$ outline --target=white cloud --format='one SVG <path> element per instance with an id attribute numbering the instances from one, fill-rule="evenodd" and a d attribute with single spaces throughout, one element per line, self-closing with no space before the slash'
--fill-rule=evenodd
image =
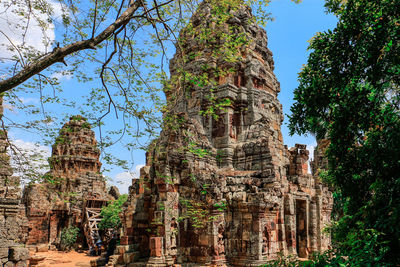
<path id="1" fill-rule="evenodd" d="M 40 103 L 40 99 L 38 98 L 30 97 L 24 98 L 26 97 L 19 97 L 19 102 L 20 100 L 22 104 L 27 105 L 36 105 Z M 6 101 L 3 102 L 3 108 L 6 109 L 13 114 L 19 114 L 19 112 L 18 108 L 16 108 L 6 100 Z"/>
<path id="2" fill-rule="evenodd" d="M 10 58 L 18 54 L 16 51 L 12 52 L 6 48 L 11 45 L 17 46 L 24 45 L 24 47 L 32 46 L 36 50 L 43 53 L 48 52 L 55 39 L 55 28 L 54 24 L 50 22 L 50 18 L 48 14 L 40 12 L 32 7 L 30 14 L 26 0 L 1 0 L 0 5 L 0 58 Z M 60 17 L 62 12 L 61 5 L 51 0 L 46 1 L 53 8 L 53 17 L 57 18 Z"/>
<path id="3" fill-rule="evenodd" d="M 45 146 L 35 143 L 26 141 L 19 139 L 18 139 L 13 142 L 17 147 L 18 147 L 23 150 L 27 151 L 31 151 L 28 153 L 41 153 L 44 155 L 42 156 L 50 157 L 51 155 L 51 148 L 47 146 Z"/>
<path id="4" fill-rule="evenodd" d="M 128 193 L 128 189 L 132 184 L 132 179 L 138 179 L 140 176 L 140 170 L 144 165 L 140 164 L 135 166 L 135 170 L 133 171 L 119 173 L 114 177 L 113 182 L 114 185 L 117 186 L 121 194 L 125 194 Z"/>
<path id="5" fill-rule="evenodd" d="M 18 111 L 14 109 L 14 106 L 6 102 L 3 102 L 3 108 L 6 109 L 15 114 L 18 114 Z"/>
<path id="6" fill-rule="evenodd" d="M 18 98 L 21 100 L 23 104 L 39 104 L 40 100 L 39 98 L 29 97 L 27 98 L 23 97 Z"/>
<path id="7" fill-rule="evenodd" d="M 13 149 L 10 149 L 11 159 L 11 164 L 14 170 L 15 175 L 20 176 L 24 180 L 29 180 L 33 178 L 38 178 L 38 176 L 42 175 L 49 171 L 49 166 L 47 160 L 51 155 L 51 148 L 49 147 L 38 144 L 31 142 L 29 142 L 19 139 L 12 141 Z"/>
<path id="8" fill-rule="evenodd" d="M 64 72 L 54 72 L 50 77 L 50 78 L 55 79 L 59 80 L 57 81 L 64 80 L 70 80 L 72 77 L 72 73 L 71 73 L 67 71 L 62 71 Z"/>
<path id="9" fill-rule="evenodd" d="M 317 145 L 318 144 L 314 141 L 313 143 L 307 145 L 307 149 L 309 152 L 308 170 L 308 173 L 312 174 L 311 173 L 311 164 L 310 166 L 311 160 L 315 159 L 314 158 L 314 150 Z"/>

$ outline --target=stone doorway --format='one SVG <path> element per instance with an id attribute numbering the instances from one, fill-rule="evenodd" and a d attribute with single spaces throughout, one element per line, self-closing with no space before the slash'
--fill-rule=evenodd
<path id="1" fill-rule="evenodd" d="M 307 241 L 307 205 L 306 200 L 302 200 L 298 199 L 297 201 L 296 199 L 296 248 L 298 256 L 302 258 L 308 258 Z"/>

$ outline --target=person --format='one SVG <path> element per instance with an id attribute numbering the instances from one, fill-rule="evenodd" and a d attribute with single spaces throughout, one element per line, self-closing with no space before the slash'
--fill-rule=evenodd
<path id="1" fill-rule="evenodd" d="M 96 246 L 97 256 L 100 256 L 102 251 L 102 248 L 103 244 L 101 239 L 98 235 L 97 243 L 96 241 Z"/>
<path id="2" fill-rule="evenodd" d="M 116 248 L 117 242 L 118 237 L 116 231 L 114 231 L 111 239 L 108 245 L 107 249 L 106 258 L 106 262 L 110 261 L 109 260 L 109 257 L 113 255 Z"/>
<path id="3" fill-rule="evenodd" d="M 92 256 L 96 256 L 96 250 L 94 246 L 90 246 L 89 249 L 89 255 Z"/>

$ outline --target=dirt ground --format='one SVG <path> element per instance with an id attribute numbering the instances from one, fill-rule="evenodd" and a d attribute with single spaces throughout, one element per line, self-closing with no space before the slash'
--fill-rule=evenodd
<path id="1" fill-rule="evenodd" d="M 51 251 L 46 252 L 36 252 L 31 254 L 31 256 L 40 258 L 44 257 L 46 259 L 40 261 L 37 267 L 73 267 L 77 266 L 82 267 L 90 267 L 90 261 L 99 258 L 97 257 L 87 256 L 87 253 L 79 253 L 75 251 L 67 252 Z"/>

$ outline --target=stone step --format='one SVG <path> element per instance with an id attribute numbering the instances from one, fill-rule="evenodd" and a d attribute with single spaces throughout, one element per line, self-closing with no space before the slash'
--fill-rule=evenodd
<path id="1" fill-rule="evenodd" d="M 0 198 L 0 204 L 3 205 L 19 205 L 20 201 L 19 199 L 6 199 L 2 198 L 1 200 Z"/>
<path id="2" fill-rule="evenodd" d="M 133 252 L 138 250 L 139 246 L 138 244 L 132 244 L 130 245 L 120 245 L 116 247 L 116 253 L 119 254 L 123 254 L 127 252 Z"/>
<path id="3" fill-rule="evenodd" d="M 113 255 L 109 257 L 109 260 L 107 266 L 111 266 L 112 267 L 116 265 L 121 258 L 122 260 L 122 256 L 120 255 Z"/>
<path id="4" fill-rule="evenodd" d="M 135 263 L 130 263 L 126 266 L 129 267 L 146 267 L 146 263 L 142 262 L 133 262 Z"/>
<path id="5" fill-rule="evenodd" d="M 123 261 L 126 265 L 127 264 L 134 262 L 138 260 L 140 256 L 140 253 L 138 252 L 128 252 L 124 254 L 123 255 Z"/>

